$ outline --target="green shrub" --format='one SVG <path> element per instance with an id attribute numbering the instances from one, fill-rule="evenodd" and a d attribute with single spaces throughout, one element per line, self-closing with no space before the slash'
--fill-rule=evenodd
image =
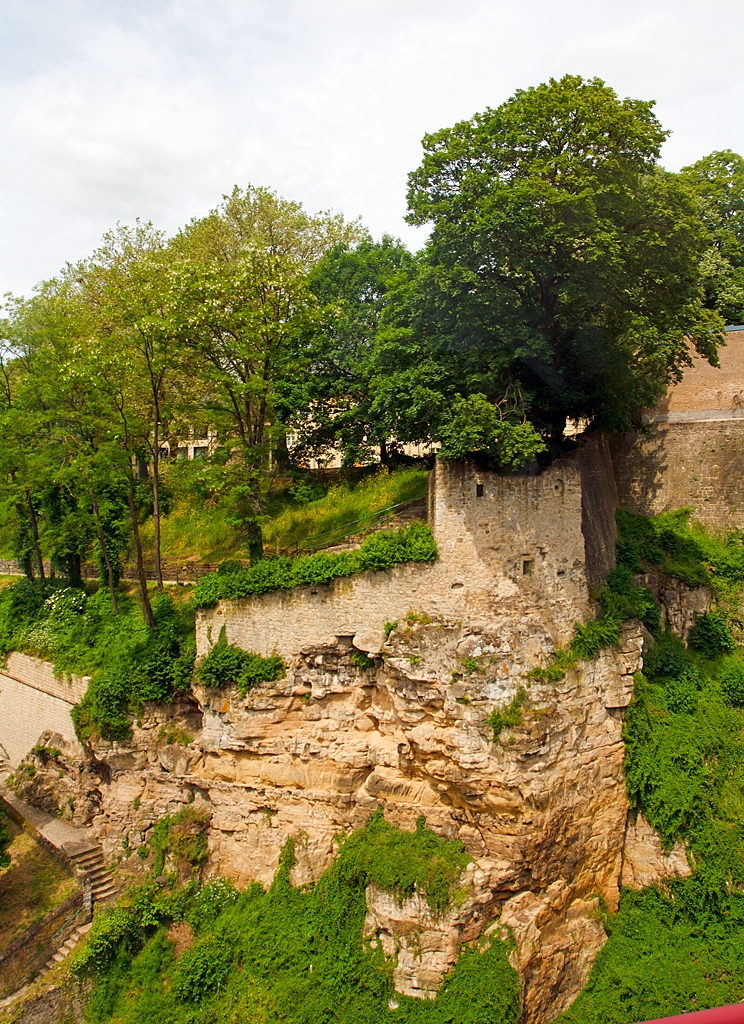
<path id="1" fill-rule="evenodd" d="M 491 712 L 488 721 L 493 731 L 493 738 L 496 743 L 502 731 L 506 728 L 515 728 L 524 724 L 522 708 L 527 698 L 526 688 L 520 686 L 517 690 L 515 695 L 507 706 L 500 709 L 496 708 Z"/>
<path id="2" fill-rule="evenodd" d="M 737 708 L 744 708 L 744 663 L 739 656 L 728 660 L 721 669 L 719 678 L 722 690 L 729 704 Z"/>
<path id="3" fill-rule="evenodd" d="M 367 670 L 374 667 L 374 659 L 370 658 L 367 653 L 360 651 L 356 651 L 351 654 L 351 659 L 354 664 L 362 670 Z"/>
<path id="4" fill-rule="evenodd" d="M 132 922 L 101 971 L 88 962 L 94 985 L 87 1013 L 90 1024 L 139 1024 L 143 1021 L 183 1024 L 212 1021 L 282 1021 L 286 1024 L 447 1024 L 516 1024 L 520 1014 L 519 977 L 508 961 L 511 945 L 496 936 L 471 948 L 464 948 L 435 999 L 423 1000 L 399 996 L 397 1010 L 387 1004 L 393 995 L 392 962 L 361 939 L 367 908 L 364 890 L 372 883 L 403 898 L 417 891 L 425 893 L 433 908 L 444 909 L 456 893 L 462 871 L 469 859 L 459 843 L 436 836 L 421 819 L 413 833 L 393 827 L 377 812 L 366 826 L 341 841 L 337 856 L 315 885 L 294 888 L 289 877 L 295 861 L 293 842 L 286 843 L 274 881 L 266 893 L 257 883 L 239 894 L 225 880 L 211 880 L 200 890 L 148 890 L 125 908 Z M 165 931 L 171 920 L 191 921 L 198 937 L 177 963 Z"/>
<path id="5" fill-rule="evenodd" d="M 286 670 L 283 660 L 279 655 L 263 657 L 228 643 L 225 628 L 223 624 L 217 642 L 210 648 L 208 653 L 197 669 L 197 679 L 203 686 L 214 688 L 232 684 L 237 686 L 242 697 L 253 687 L 261 683 L 274 681 L 283 677 Z"/>
<path id="6" fill-rule="evenodd" d="M 597 621 L 591 621 L 583 625 L 577 625 L 570 647 L 572 652 L 578 659 L 589 660 L 594 659 L 602 648 L 619 643 L 620 635 L 620 622 L 611 618 L 606 617 Z"/>
<path id="7" fill-rule="evenodd" d="M 236 952 L 234 944 L 228 935 L 211 933 L 197 942 L 194 947 L 185 951 L 177 967 L 175 992 L 178 999 L 187 1002 L 200 1002 L 219 988 L 225 980 L 235 960 Z"/>
<path id="8" fill-rule="evenodd" d="M 725 617 L 718 612 L 713 611 L 696 616 L 695 622 L 689 632 L 688 639 L 688 645 L 708 658 L 714 658 L 722 654 L 729 654 L 733 652 L 736 646 L 727 625 Z"/>
<path id="9" fill-rule="evenodd" d="M 300 585 L 325 585 L 338 578 L 369 570 L 380 571 L 406 561 L 431 561 L 437 557 L 436 545 L 427 524 L 416 522 L 406 528 L 375 533 L 366 538 L 358 549 L 340 553 L 320 552 L 291 559 L 283 557 L 263 560 L 248 568 L 225 575 L 217 573 L 208 575 L 198 584 L 194 596 L 195 606 L 205 608 L 215 606 L 220 599 L 233 599 L 280 590 L 288 590 Z"/>
<path id="10" fill-rule="evenodd" d="M 689 660 L 686 651 L 684 642 L 669 630 L 668 630 L 658 636 L 655 643 L 644 647 L 644 672 L 648 677 L 669 676 L 677 676 L 681 674 Z"/>
<path id="11" fill-rule="evenodd" d="M 208 859 L 207 833 L 211 819 L 208 814 L 198 810 L 192 805 L 188 805 L 174 815 L 165 815 L 159 818 L 154 827 L 150 844 L 154 851 L 153 873 L 156 877 L 162 874 L 168 855 L 172 856 L 176 862 L 180 871 L 198 872 Z"/>

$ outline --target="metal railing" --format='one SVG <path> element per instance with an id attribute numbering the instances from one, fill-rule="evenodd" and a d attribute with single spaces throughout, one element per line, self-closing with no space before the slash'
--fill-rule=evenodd
<path id="1" fill-rule="evenodd" d="M 385 526 L 394 520 L 400 518 L 404 511 L 419 506 L 426 508 L 426 498 L 416 498 L 381 509 L 355 520 L 349 521 L 336 528 L 299 540 L 295 544 L 276 550 L 278 555 L 295 555 L 301 552 L 311 552 L 328 547 L 347 539 L 367 532 L 377 526 Z"/>
<path id="2" fill-rule="evenodd" d="M 294 555 L 314 552 L 380 527 L 384 527 L 405 515 L 406 511 L 420 507 L 426 512 L 426 498 L 416 498 L 389 506 L 343 524 L 330 530 L 299 540 L 293 544 L 274 551 L 278 555 Z M 219 563 L 187 562 L 175 562 L 161 561 L 161 569 L 164 582 L 171 583 L 194 582 L 219 569 Z M 23 575 L 23 569 L 16 559 L 0 559 L 0 575 Z M 86 563 L 81 566 L 81 575 L 84 580 L 100 579 L 100 568 L 94 564 Z M 121 580 L 134 581 L 139 579 L 136 568 L 131 565 L 124 565 L 121 571 Z M 145 577 L 149 582 L 158 579 L 154 563 L 148 563 L 144 568 Z M 46 575 L 51 577 L 51 569 L 48 562 L 43 562 Z"/>

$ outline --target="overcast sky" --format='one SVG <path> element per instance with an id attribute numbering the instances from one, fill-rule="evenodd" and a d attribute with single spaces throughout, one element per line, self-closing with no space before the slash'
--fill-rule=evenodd
<path id="1" fill-rule="evenodd" d="M 265 184 L 315 210 L 332 208 L 354 218 L 360 215 L 375 235 L 389 230 L 416 247 L 423 237 L 404 223 L 406 176 L 419 162 L 421 136 L 501 102 L 516 90 L 568 72 L 602 77 L 622 95 L 655 100 L 662 123 L 674 132 L 663 153 L 664 165 L 673 170 L 714 149 L 731 148 L 744 154 L 744 3 L 740 0 L 448 0 L 0 0 L 0 291 L 26 292 L 65 263 L 89 254 L 106 228 L 142 217 L 169 231 L 213 207 L 234 184 Z"/>

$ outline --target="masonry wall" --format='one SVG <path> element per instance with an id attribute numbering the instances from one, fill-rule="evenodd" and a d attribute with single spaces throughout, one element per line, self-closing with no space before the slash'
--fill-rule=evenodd
<path id="1" fill-rule="evenodd" d="M 75 734 L 70 711 L 83 696 L 87 687 L 87 679 L 62 679 L 55 677 L 53 665 L 14 651 L 8 656 L 7 669 L 0 672 L 0 743 L 5 750 L 11 765 L 15 767 L 34 746 L 43 732 L 47 731 L 59 733 L 67 743 L 75 744 Z"/>
<path id="2" fill-rule="evenodd" d="M 649 515 L 685 507 L 693 508 L 694 518 L 715 532 L 744 527 L 744 421 L 701 421 L 653 424 L 648 435 L 632 434 L 612 443 L 613 457 L 620 505 L 629 511 Z"/>
<path id="3" fill-rule="evenodd" d="M 409 564 L 390 570 L 337 580 L 328 586 L 309 587 L 228 602 L 197 615 L 197 651 L 203 656 L 224 625 L 229 641 L 264 655 L 276 650 L 288 661 L 309 645 L 333 642 L 336 636 L 354 637 L 356 646 L 377 651 L 384 640 L 384 622 L 402 620 L 409 611 L 460 621 L 470 626 L 501 621 L 505 628 L 515 623 L 563 643 L 571 634 L 574 622 L 586 616 L 588 607 L 582 515 L 581 470 L 575 459 L 558 461 L 538 476 L 505 476 L 482 470 L 470 461 L 447 463 L 438 460 L 430 483 L 429 520 L 440 551 L 437 563 Z"/>
<path id="4" fill-rule="evenodd" d="M 611 447 L 620 506 L 632 512 L 649 515 L 685 507 L 692 508 L 694 517 L 709 529 L 720 531 L 744 527 L 744 328 L 732 328 L 727 331 L 727 344 L 719 351 L 720 367 L 716 368 L 696 356 L 681 383 L 672 388 L 658 408 L 646 416 L 647 430 L 612 441 Z"/>

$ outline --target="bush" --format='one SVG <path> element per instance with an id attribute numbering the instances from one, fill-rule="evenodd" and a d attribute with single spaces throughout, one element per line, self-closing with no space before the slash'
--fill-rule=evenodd
<path id="1" fill-rule="evenodd" d="M 437 556 L 436 545 L 427 524 L 416 522 L 407 528 L 378 532 L 367 537 L 358 549 L 340 553 L 320 552 L 291 559 L 282 557 L 261 561 L 249 568 L 227 574 L 214 573 L 207 576 L 198 584 L 194 596 L 195 606 L 205 608 L 215 606 L 220 599 L 233 599 L 280 590 L 288 590 L 300 585 L 326 585 L 334 579 L 369 570 L 380 571 L 406 561 L 433 561 Z"/>
<path id="2" fill-rule="evenodd" d="M 738 657 L 727 662 L 723 668 L 719 677 L 722 690 L 729 704 L 737 708 L 744 708 L 744 662 Z"/>
<path id="3" fill-rule="evenodd" d="M 688 645 L 708 658 L 714 658 L 722 654 L 730 654 L 735 650 L 736 644 L 728 628 L 725 617 L 718 612 L 713 611 L 696 616 L 695 623 L 689 631 L 688 640 Z"/>
<path id="4" fill-rule="evenodd" d="M 214 688 L 232 684 L 237 686 L 242 697 L 254 686 L 266 682 L 272 682 L 283 677 L 287 668 L 279 655 L 264 657 L 230 644 L 227 640 L 225 627 L 223 624 L 217 642 L 211 648 L 197 670 L 197 679 L 203 686 Z"/>
<path id="5" fill-rule="evenodd" d="M 513 728 L 521 726 L 523 722 L 522 708 L 527 698 L 527 693 L 524 687 L 520 686 L 511 701 L 505 708 L 493 710 L 488 720 L 489 724 L 492 728 L 494 741 L 498 741 L 501 732 L 506 728 Z"/>
<path id="6" fill-rule="evenodd" d="M 437 911 L 447 906 L 457 893 L 461 874 L 469 860 L 460 842 L 440 838 L 420 819 L 413 833 L 386 823 L 379 809 L 368 824 L 341 841 L 338 854 L 315 885 L 292 887 L 289 876 L 295 860 L 292 840 L 286 843 L 274 881 L 266 893 L 257 883 L 239 894 L 225 880 L 211 880 L 200 890 L 149 890 L 126 907 L 133 939 L 125 939 L 101 972 L 92 967 L 94 985 L 87 1015 L 92 1024 L 138 1024 L 142 1021 L 194 1024 L 198 1021 L 283 1021 L 289 1024 L 332 1022 L 342 1024 L 444 1024 L 516 1024 L 520 1012 L 519 977 L 507 960 L 512 946 L 497 936 L 462 951 L 435 1000 L 398 997 L 398 1009 L 391 1009 L 393 962 L 363 941 L 367 885 L 374 884 L 402 899 L 419 890 Z M 196 943 L 176 962 L 165 930 L 171 920 L 185 918 L 197 931 Z"/>
<path id="7" fill-rule="evenodd" d="M 644 648 L 644 672 L 648 677 L 673 676 L 680 676 L 689 660 L 685 648 L 683 641 L 669 630 L 661 634 L 653 645 Z"/>
<path id="8" fill-rule="evenodd" d="M 235 960 L 236 952 L 234 944 L 227 935 L 219 933 L 207 935 L 193 947 L 185 951 L 177 967 L 175 993 L 179 1000 L 189 1002 L 199 1002 L 219 988 L 226 978 Z"/>

